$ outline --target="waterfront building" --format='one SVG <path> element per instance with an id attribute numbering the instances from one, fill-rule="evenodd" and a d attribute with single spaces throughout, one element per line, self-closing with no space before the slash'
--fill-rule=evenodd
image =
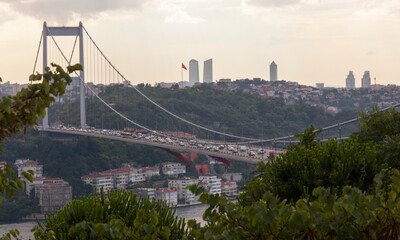
<path id="1" fill-rule="evenodd" d="M 199 182 L 204 183 L 205 183 L 208 189 L 210 194 L 221 194 L 221 179 L 217 178 L 217 176 L 200 176 L 199 178 Z"/>
<path id="2" fill-rule="evenodd" d="M 42 213 L 49 212 L 53 212 L 60 209 L 64 207 L 64 205 L 71 201 L 72 201 L 72 187 L 66 182 L 64 181 L 60 183 L 45 183 L 39 186 L 35 187 L 35 195 L 39 200 L 39 205 L 41 208 Z"/>
<path id="3" fill-rule="evenodd" d="M 104 191 L 106 192 L 115 188 L 118 189 L 125 189 L 129 183 L 133 183 L 142 182 L 146 180 L 145 175 L 141 170 L 133 168 L 129 166 L 124 167 L 110 170 L 92 174 L 86 175 L 81 178 L 84 182 L 91 185 L 96 188 L 98 193 L 103 186 Z"/>
<path id="4" fill-rule="evenodd" d="M 361 80 L 361 84 L 362 88 L 370 88 L 371 84 L 371 80 L 370 73 L 369 71 L 365 71 L 363 76 Z"/>
<path id="5" fill-rule="evenodd" d="M 198 197 L 197 197 L 188 189 L 185 188 L 189 186 L 195 184 L 197 185 L 199 181 L 198 179 L 193 179 L 186 177 L 187 178 L 170 180 L 168 182 L 168 188 L 171 189 L 176 190 L 178 194 L 178 198 L 179 202 L 183 202 L 189 204 L 193 202 L 198 201 Z"/>
<path id="6" fill-rule="evenodd" d="M 195 84 L 199 82 L 199 70 L 198 61 L 193 59 L 191 59 L 189 63 L 189 82 L 190 86 L 194 86 Z"/>
<path id="7" fill-rule="evenodd" d="M 349 74 L 347 75 L 346 82 L 346 89 L 355 89 L 355 78 L 353 74 L 353 71 L 349 71 Z"/>
<path id="8" fill-rule="evenodd" d="M 176 177 L 180 174 L 182 174 L 186 173 L 186 169 L 185 165 L 184 165 L 180 163 L 168 162 L 166 163 L 162 163 L 161 165 L 162 173 L 170 177 Z"/>
<path id="9" fill-rule="evenodd" d="M 156 192 L 155 197 L 156 195 L 156 200 L 166 201 L 168 203 L 173 205 L 177 205 L 177 192 L 176 190 L 172 190 L 167 188 L 163 188 L 161 189 L 157 189 Z"/>
<path id="10" fill-rule="evenodd" d="M 131 190 L 132 192 L 137 194 L 143 198 L 155 199 L 155 197 L 156 189 L 154 188 L 136 188 Z"/>
<path id="11" fill-rule="evenodd" d="M 228 181 L 226 182 L 221 182 L 221 194 L 227 197 L 237 196 L 237 183 L 233 181 Z"/>
<path id="12" fill-rule="evenodd" d="M 204 61 L 203 76 L 203 83 L 212 83 L 213 81 L 213 63 L 212 59 L 207 59 L 209 60 Z"/>
<path id="13" fill-rule="evenodd" d="M 270 65 L 270 81 L 276 81 L 278 80 L 277 71 L 277 64 L 273 61 Z"/>

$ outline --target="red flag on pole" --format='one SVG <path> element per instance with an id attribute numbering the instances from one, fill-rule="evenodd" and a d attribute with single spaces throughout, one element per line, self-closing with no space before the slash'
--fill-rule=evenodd
<path id="1" fill-rule="evenodd" d="M 182 68 L 186 70 L 187 70 L 186 66 L 182 63 Z"/>

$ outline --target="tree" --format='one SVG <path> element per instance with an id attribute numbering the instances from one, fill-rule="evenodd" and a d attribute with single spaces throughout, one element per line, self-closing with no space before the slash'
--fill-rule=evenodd
<path id="1" fill-rule="evenodd" d="M 186 225 L 184 220 L 175 216 L 175 208 L 163 201 L 150 200 L 147 198 L 138 198 L 137 195 L 125 190 L 116 190 L 107 193 L 107 197 L 101 189 L 100 194 L 95 193 L 84 199 L 76 199 L 69 203 L 62 209 L 55 214 L 47 215 L 45 221 L 37 225 L 34 235 L 36 239 L 183 239 L 187 234 Z"/>

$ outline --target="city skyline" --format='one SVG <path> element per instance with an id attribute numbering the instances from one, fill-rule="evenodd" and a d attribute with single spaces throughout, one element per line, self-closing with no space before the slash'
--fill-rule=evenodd
<path id="1" fill-rule="evenodd" d="M 4 81 L 27 83 L 28 76 L 32 71 L 43 22 L 47 21 L 49 26 L 77 25 L 81 21 L 107 56 L 132 83 L 178 82 L 180 78 L 180 62 L 187 64 L 193 55 L 198 59 L 213 58 L 213 79 L 227 78 L 236 79 L 259 77 L 268 80 L 269 72 L 264 66 L 274 60 L 280 64 L 279 79 L 293 81 L 312 86 L 323 82 L 327 86 L 345 87 L 343 78 L 350 69 L 356 73 L 362 73 L 366 69 L 370 70 L 372 79 L 376 77 L 378 84 L 395 84 L 399 82 L 396 71 L 397 67 L 400 63 L 400 47 L 397 43 L 400 39 L 400 32 L 396 31 L 400 25 L 399 2 L 387 0 L 378 1 L 368 0 L 333 1 L 305 0 L 282 1 L 272 0 L 261 1 L 253 0 L 189 0 L 185 1 L 177 0 L 114 1 L 112 5 L 103 0 L 97 1 L 87 0 L 84 5 L 78 1 L 45 1 L 12 1 L 0 0 L 0 30 L 3 34 L 0 43 L 0 51 L 3 57 L 0 61 L 0 75 Z M 63 40 L 67 49 L 71 50 L 74 39 Z M 361 82 L 357 79 L 355 87 L 361 87 Z M 184 79 L 188 79 L 188 72 L 184 72 Z"/>

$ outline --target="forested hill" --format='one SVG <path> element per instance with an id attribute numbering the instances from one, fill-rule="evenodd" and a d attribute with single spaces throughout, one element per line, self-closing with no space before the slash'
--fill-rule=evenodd
<path id="1" fill-rule="evenodd" d="M 220 131 L 237 135 L 261 138 L 277 137 L 300 132 L 313 123 L 317 128 L 355 117 L 358 113 L 350 112 L 344 112 L 334 115 L 325 113 L 323 109 L 305 104 L 298 104 L 288 105 L 281 99 L 263 98 L 245 93 L 220 91 L 204 84 L 196 87 L 183 89 L 169 89 L 157 87 L 145 87 L 140 90 L 149 97 L 167 109 L 186 119 L 207 127 Z M 203 131 L 199 131 L 188 125 L 162 112 L 142 97 L 134 89 L 120 86 L 105 87 L 99 95 L 108 102 L 113 104 L 116 109 L 134 121 L 154 129 L 159 130 L 185 131 L 203 137 L 214 138 L 218 136 L 208 135 Z M 132 127 L 98 101 L 94 98 L 90 97 L 86 100 L 87 120 L 88 125 L 98 128 L 115 128 Z M 72 122 L 79 126 L 79 111 L 78 102 L 72 102 L 61 105 L 55 105 L 50 113 L 50 121 L 59 120 L 65 123 Z M 357 126 L 353 126 L 341 133 L 346 134 L 357 130 Z"/>
<path id="2" fill-rule="evenodd" d="M 233 93 L 216 90 L 206 86 L 201 86 L 196 88 L 177 90 L 148 87 L 141 89 L 144 93 L 166 108 L 193 122 L 224 132 L 255 137 L 275 137 L 300 132 L 311 123 L 319 127 L 356 116 L 356 113 L 342 113 L 334 115 L 324 113 L 323 109 L 304 104 L 286 105 L 281 99 L 266 99 L 242 93 Z M 157 163 L 169 161 L 177 161 L 174 157 L 161 150 L 147 146 L 117 142 L 103 139 L 80 137 L 77 143 L 67 144 L 39 136 L 37 132 L 32 131 L 26 136 L 17 136 L 3 143 L 4 152 L 0 154 L 0 159 L 12 163 L 17 158 L 29 158 L 37 161 L 44 166 L 44 174 L 48 177 L 60 177 L 71 183 L 75 196 L 90 193 L 91 189 L 84 186 L 80 177 L 91 172 L 102 171 L 119 167 L 124 163 L 133 162 L 138 166 L 151 166 Z M 113 86 L 106 89 L 100 95 L 107 101 L 114 104 L 123 113 L 132 119 L 140 123 L 159 130 L 167 129 L 174 130 L 182 130 L 205 137 L 216 137 L 202 132 L 197 132 L 192 128 L 182 123 L 176 124 L 178 121 L 161 112 L 136 93 L 133 89 L 120 86 Z M 86 104 L 88 124 L 100 128 L 124 128 L 126 124 L 97 101 L 89 97 Z M 50 113 L 50 121 L 74 122 L 76 126 L 79 121 L 79 107 L 77 101 L 52 106 Z M 96 122 L 92 121 L 94 113 L 98 116 Z M 239 168 L 243 166 L 236 162 L 233 167 Z M 73 104 L 73 111 L 69 110 Z M 54 116 L 55 111 L 59 117 Z M 355 125 L 352 131 L 356 131 Z"/>

